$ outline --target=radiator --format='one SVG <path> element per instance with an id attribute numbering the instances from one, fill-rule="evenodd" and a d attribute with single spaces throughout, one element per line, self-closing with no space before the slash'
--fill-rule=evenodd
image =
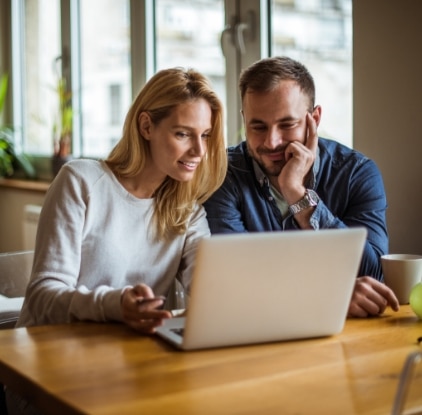
<path id="1" fill-rule="evenodd" d="M 38 223 L 39 216 L 41 211 L 41 206 L 30 204 L 24 206 L 23 225 L 23 250 L 33 250 L 35 247 L 35 240 Z"/>

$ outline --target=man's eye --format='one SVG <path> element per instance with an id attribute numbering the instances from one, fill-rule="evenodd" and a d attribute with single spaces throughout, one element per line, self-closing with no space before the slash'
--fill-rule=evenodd
<path id="1" fill-rule="evenodd" d="M 252 129 L 256 131 L 265 131 L 266 129 L 267 128 L 263 125 L 256 125 L 252 126 Z"/>
<path id="2" fill-rule="evenodd" d="M 280 127 L 282 129 L 291 129 L 296 127 L 296 124 L 294 123 L 284 123 L 286 124 L 281 124 Z"/>

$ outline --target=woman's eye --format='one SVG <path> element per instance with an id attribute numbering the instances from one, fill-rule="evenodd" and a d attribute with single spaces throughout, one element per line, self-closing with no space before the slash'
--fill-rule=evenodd
<path id="1" fill-rule="evenodd" d="M 208 140 L 211 136 L 211 134 L 209 133 L 205 133 L 207 134 L 203 134 L 202 137 L 203 140 Z"/>
<path id="2" fill-rule="evenodd" d="M 179 138 L 184 139 L 188 138 L 189 136 L 187 133 L 183 132 L 176 132 L 176 136 Z"/>

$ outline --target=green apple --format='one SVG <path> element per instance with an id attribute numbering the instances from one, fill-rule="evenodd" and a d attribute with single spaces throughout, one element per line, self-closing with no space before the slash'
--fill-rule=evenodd
<path id="1" fill-rule="evenodd" d="M 422 319 L 422 281 L 414 286 L 411 292 L 409 300 L 411 308 L 420 319 Z"/>

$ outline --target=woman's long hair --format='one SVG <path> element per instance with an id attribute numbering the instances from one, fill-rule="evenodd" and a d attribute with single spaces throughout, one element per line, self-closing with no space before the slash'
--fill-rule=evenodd
<path id="1" fill-rule="evenodd" d="M 154 217 L 157 227 L 157 236 L 167 238 L 175 234 L 183 234 L 186 230 L 190 216 L 196 203 L 202 204 L 223 182 L 227 167 L 227 159 L 223 129 L 223 108 L 221 102 L 213 90 L 207 78 L 193 69 L 172 68 L 158 71 L 146 84 L 135 99 L 126 117 L 123 129 L 123 136 L 111 152 L 106 162 L 113 172 L 119 177 L 133 177 L 143 171 L 146 161 L 150 156 L 149 142 L 141 135 L 139 126 L 140 114 L 146 110 L 155 125 L 170 115 L 171 111 L 177 106 L 198 99 L 205 99 L 210 106 L 212 114 L 212 125 L 210 137 L 207 141 L 207 152 L 195 172 L 192 181 L 181 182 L 168 177 L 154 194 Z"/>

